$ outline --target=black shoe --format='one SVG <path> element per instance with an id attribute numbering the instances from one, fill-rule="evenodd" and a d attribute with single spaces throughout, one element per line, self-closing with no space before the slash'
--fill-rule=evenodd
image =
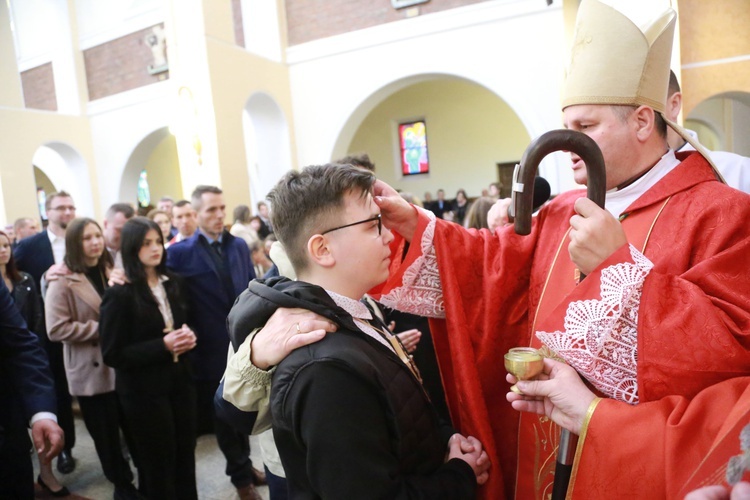
<path id="1" fill-rule="evenodd" d="M 114 492 L 113 500 L 142 500 L 143 498 L 133 484 L 129 485 L 120 487 L 116 486 Z"/>
<path id="2" fill-rule="evenodd" d="M 47 493 L 54 497 L 68 497 L 71 493 L 67 488 L 63 486 L 60 490 L 54 491 L 47 485 L 43 481 L 40 474 L 37 479 L 37 484 Z"/>
<path id="3" fill-rule="evenodd" d="M 71 450 L 65 448 L 59 455 L 57 461 L 57 468 L 60 473 L 64 474 L 68 474 L 74 471 L 76 466 L 76 460 L 72 456 Z"/>

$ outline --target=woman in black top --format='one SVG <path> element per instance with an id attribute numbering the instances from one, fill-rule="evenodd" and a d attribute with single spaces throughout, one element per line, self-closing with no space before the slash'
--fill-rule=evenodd
<path id="1" fill-rule="evenodd" d="M 195 472 L 195 397 L 189 362 L 183 354 L 196 346 L 195 334 L 185 324 L 187 313 L 184 291 L 180 280 L 166 271 L 166 258 L 161 231 L 156 223 L 144 217 L 134 217 L 123 226 L 121 244 L 124 269 L 128 283 L 110 288 L 105 294 L 101 308 L 100 329 L 104 361 L 116 371 L 116 389 L 126 420 L 133 432 L 133 438 L 139 460 L 139 480 L 147 497 L 153 499 L 197 499 Z"/>

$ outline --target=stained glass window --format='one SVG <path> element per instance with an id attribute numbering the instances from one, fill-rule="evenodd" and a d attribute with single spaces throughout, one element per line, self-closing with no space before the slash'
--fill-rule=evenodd
<path id="1" fill-rule="evenodd" d="M 429 164 L 425 121 L 414 121 L 400 124 L 398 129 L 399 133 L 402 175 L 412 175 L 429 173 Z"/>
<path id="2" fill-rule="evenodd" d="M 37 202 L 39 210 L 42 220 L 48 220 L 46 209 L 46 194 L 43 188 L 37 188 Z"/>
<path id="3" fill-rule="evenodd" d="M 147 177 L 147 173 L 145 169 L 140 172 L 137 188 L 137 197 L 139 205 L 144 208 L 150 206 L 150 191 Z"/>

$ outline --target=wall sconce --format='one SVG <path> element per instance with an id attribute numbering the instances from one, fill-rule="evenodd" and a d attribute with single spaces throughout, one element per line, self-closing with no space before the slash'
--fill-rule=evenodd
<path id="1" fill-rule="evenodd" d="M 173 120 L 169 127 L 171 133 L 175 136 L 190 142 L 193 149 L 197 157 L 197 161 L 198 165 L 202 165 L 202 143 L 199 134 L 198 123 L 198 115 L 194 100 L 193 94 L 189 87 L 185 86 L 181 86 L 178 90 L 178 98 Z"/>

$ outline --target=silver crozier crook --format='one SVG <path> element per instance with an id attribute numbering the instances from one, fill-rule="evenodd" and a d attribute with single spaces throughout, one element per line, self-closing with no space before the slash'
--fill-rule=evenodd
<path id="1" fill-rule="evenodd" d="M 606 190 L 606 174 L 603 156 L 600 149 L 593 139 L 582 133 L 570 130 L 554 130 L 541 135 L 528 146 L 514 175 L 512 202 L 515 218 L 515 232 L 520 235 L 528 235 L 531 230 L 531 223 L 534 181 L 540 161 L 550 153 L 561 150 L 576 153 L 584 162 L 587 169 L 587 197 L 604 209 Z M 578 438 L 579 437 L 562 428 L 559 444 L 552 496 L 552 500 L 563 500 L 566 496 L 571 474 Z M 584 279 L 585 275 L 581 273 L 580 280 Z"/>

